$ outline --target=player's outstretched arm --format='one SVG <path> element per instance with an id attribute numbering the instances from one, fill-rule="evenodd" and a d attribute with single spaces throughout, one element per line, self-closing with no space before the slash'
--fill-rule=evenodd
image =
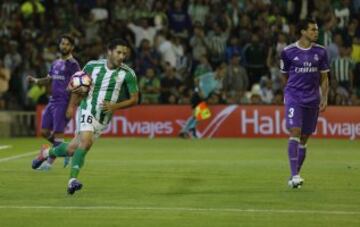
<path id="1" fill-rule="evenodd" d="M 102 108 L 103 109 L 105 113 L 111 113 L 118 109 L 121 109 L 133 106 L 137 104 L 139 99 L 139 93 L 137 92 L 135 93 L 130 94 L 130 98 L 126 100 L 122 101 L 118 103 L 115 103 L 105 102 L 101 104 Z"/>
<path id="2" fill-rule="evenodd" d="M 36 78 L 33 76 L 29 75 L 28 74 L 27 79 L 30 83 L 33 83 L 37 85 L 45 85 L 50 84 L 51 80 L 51 78 L 48 74 L 46 77 L 42 78 Z"/>
<path id="3" fill-rule="evenodd" d="M 328 98 L 329 84 L 328 77 L 328 73 L 321 73 L 321 95 L 320 108 L 320 112 L 326 111 L 325 110 L 327 106 Z"/>

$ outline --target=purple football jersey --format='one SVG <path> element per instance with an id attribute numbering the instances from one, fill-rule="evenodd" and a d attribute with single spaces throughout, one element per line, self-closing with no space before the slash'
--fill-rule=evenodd
<path id="1" fill-rule="evenodd" d="M 297 42 L 284 48 L 281 54 L 281 59 L 280 66 L 281 72 L 288 75 L 288 80 L 285 89 L 285 103 L 291 103 L 306 107 L 318 107 L 320 102 L 320 94 L 319 90 L 321 75 L 321 73 L 329 72 L 327 53 L 325 48 L 318 44 L 314 44 L 310 47 L 306 49 L 299 46 Z"/>
<path id="2" fill-rule="evenodd" d="M 69 99 L 69 93 L 66 89 L 72 75 L 76 72 L 80 70 L 80 67 L 77 61 L 73 58 L 66 60 L 59 59 L 54 61 L 51 66 L 49 73 L 49 74 L 52 79 L 52 85 L 51 89 L 52 91 L 52 95 L 50 99 L 50 102 L 65 102 L 67 103 Z"/>

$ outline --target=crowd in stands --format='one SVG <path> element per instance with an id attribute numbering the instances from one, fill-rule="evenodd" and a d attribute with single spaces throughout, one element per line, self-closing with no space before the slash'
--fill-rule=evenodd
<path id="1" fill-rule="evenodd" d="M 211 97 L 209 102 L 215 104 L 282 104 L 284 84 L 279 69 L 279 54 L 284 47 L 298 39 L 296 25 L 300 20 L 309 17 L 317 20 L 319 27 L 319 43 L 327 48 L 331 69 L 331 87 L 328 100 L 330 105 L 360 105 L 360 0 L 323 0 L 319 1 L 303 0 L 175 0 L 171 1 L 159 0 L 28 0 L 22 1 L 2 0 L 0 4 L 0 109 L 32 109 L 36 103 L 46 103 L 48 95 L 47 89 L 42 87 L 30 87 L 26 80 L 26 75 L 46 76 L 52 61 L 57 58 L 57 45 L 59 34 L 70 33 L 76 38 L 75 58 L 83 65 L 89 60 L 101 58 L 106 54 L 105 44 L 110 38 L 119 37 L 127 40 L 132 45 L 132 53 L 127 63 L 136 70 L 142 95 L 142 104 L 186 104 L 190 102 L 195 78 L 213 70 L 220 63 L 227 62 L 227 74 L 223 81 L 222 92 Z"/>

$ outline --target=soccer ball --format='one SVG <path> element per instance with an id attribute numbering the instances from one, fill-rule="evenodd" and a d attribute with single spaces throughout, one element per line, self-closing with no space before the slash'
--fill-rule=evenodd
<path id="1" fill-rule="evenodd" d="M 83 71 L 79 71 L 72 75 L 72 76 L 69 83 L 68 88 L 71 91 L 80 87 L 81 87 L 82 92 L 88 92 L 92 83 L 92 80 L 90 76 L 88 75 Z"/>

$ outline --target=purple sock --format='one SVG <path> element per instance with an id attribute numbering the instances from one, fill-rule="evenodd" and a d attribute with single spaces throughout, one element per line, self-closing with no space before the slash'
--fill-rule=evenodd
<path id="1" fill-rule="evenodd" d="M 53 147 L 56 147 L 60 144 L 64 142 L 64 139 L 55 138 L 53 143 Z"/>
<path id="2" fill-rule="evenodd" d="M 306 156 L 306 145 L 302 145 L 300 144 L 298 148 L 298 172 L 300 172 L 302 166 Z"/>
<path id="3" fill-rule="evenodd" d="M 291 174 L 291 176 L 297 175 L 298 173 L 297 169 L 298 165 L 298 151 L 299 139 L 294 137 L 290 137 L 289 139 L 288 146 L 288 154 L 290 166 Z"/>

